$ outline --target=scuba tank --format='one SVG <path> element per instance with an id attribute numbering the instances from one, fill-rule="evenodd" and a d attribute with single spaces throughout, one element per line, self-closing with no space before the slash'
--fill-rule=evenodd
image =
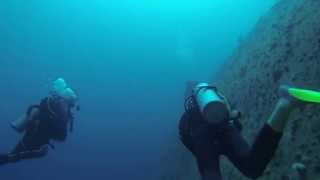
<path id="1" fill-rule="evenodd" d="M 229 119 L 229 108 L 227 104 L 225 102 L 224 97 L 220 95 L 215 87 L 211 86 L 207 83 L 200 83 L 194 88 L 193 93 L 193 95 L 195 99 L 199 109 L 202 115 L 207 122 L 213 125 L 217 125 L 218 126 L 226 123 Z"/>

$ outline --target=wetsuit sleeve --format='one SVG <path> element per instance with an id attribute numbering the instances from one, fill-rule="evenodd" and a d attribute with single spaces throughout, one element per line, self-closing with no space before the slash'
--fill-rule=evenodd
<path id="1" fill-rule="evenodd" d="M 38 107 L 35 107 L 31 108 L 29 111 L 28 109 L 27 116 L 28 120 L 26 120 L 30 123 L 27 124 L 27 129 L 33 126 L 37 126 L 38 121 L 37 123 L 37 121 L 40 119 L 38 119 L 39 117 L 40 111 Z"/>
<path id="2" fill-rule="evenodd" d="M 237 128 L 230 126 L 224 135 L 221 141 L 223 150 L 222 151 L 242 173 L 248 177 L 252 178 L 256 178 L 260 177 L 263 173 L 266 167 L 271 160 L 278 146 L 278 144 L 281 138 L 282 134 L 273 131 L 270 126 L 265 125 L 260 131 L 252 146 L 250 147 L 241 134 Z"/>

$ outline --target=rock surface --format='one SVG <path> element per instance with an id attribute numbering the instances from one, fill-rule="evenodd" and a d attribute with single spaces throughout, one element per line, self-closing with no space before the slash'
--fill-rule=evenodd
<path id="1" fill-rule="evenodd" d="M 313 89 L 320 89 L 320 0 L 280 0 L 259 22 L 249 35 L 239 46 L 214 82 L 224 94 L 228 96 L 234 107 L 238 108 L 244 115 L 241 121 L 244 126 L 243 133 L 247 140 L 251 143 L 259 130 L 267 120 L 278 98 L 277 91 L 280 84 L 286 84 Z M 308 180 L 315 180 L 320 179 L 320 106 L 314 105 L 309 105 L 304 108 L 296 110 L 291 116 L 278 150 L 274 158 L 267 168 L 260 180 L 295 180 L 300 178 L 297 171 L 292 168 L 294 163 L 303 163 L 307 169 L 306 175 Z M 175 134 L 166 153 L 162 158 L 163 166 L 159 180 L 200 180 L 194 160 L 190 153 L 178 142 Z M 223 158 L 222 163 L 222 168 L 224 179 L 241 180 L 247 179 L 227 160 Z"/>

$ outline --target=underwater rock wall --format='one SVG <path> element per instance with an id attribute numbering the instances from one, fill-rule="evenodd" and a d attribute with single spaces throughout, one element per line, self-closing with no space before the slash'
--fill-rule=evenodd
<path id="1" fill-rule="evenodd" d="M 267 120 L 278 98 L 277 93 L 279 84 L 286 84 L 320 90 L 320 0 L 280 0 L 257 24 L 255 28 L 238 47 L 231 57 L 229 61 L 213 81 L 218 87 L 223 92 L 228 96 L 235 107 L 242 111 L 243 115 L 242 122 L 244 126 L 243 134 L 251 144 L 259 130 Z M 274 158 L 267 168 L 261 180 L 294 180 L 299 179 L 298 174 L 294 167 L 295 163 L 303 164 L 307 170 L 307 180 L 320 180 L 320 106 L 309 105 L 304 108 L 296 110 L 291 116 L 278 149 Z M 163 169 L 161 169 L 161 180 L 198 180 L 199 176 L 193 158 L 177 140 L 176 133 L 167 150 L 162 157 Z M 223 159 L 222 170 L 225 179 L 234 180 L 247 180 L 228 160 Z"/>
<path id="2" fill-rule="evenodd" d="M 314 89 L 320 89 L 320 0 L 283 0 L 276 4 L 267 15 L 263 17 L 252 32 L 233 54 L 230 60 L 221 73 L 217 82 L 218 86 L 243 113 L 244 135 L 252 144 L 253 139 L 272 111 L 278 98 L 277 91 L 280 84 L 285 84 Z M 307 170 L 308 179 L 313 180 L 320 179 L 320 106 L 313 105 L 309 105 L 304 108 L 296 110 L 291 116 L 278 150 L 273 160 L 268 167 L 264 174 L 260 179 L 298 179 L 298 174 L 293 168 L 293 163 L 301 163 L 305 165 Z M 241 180 L 245 179 L 229 162 L 224 161 L 222 169 L 224 170 L 225 179 Z"/>

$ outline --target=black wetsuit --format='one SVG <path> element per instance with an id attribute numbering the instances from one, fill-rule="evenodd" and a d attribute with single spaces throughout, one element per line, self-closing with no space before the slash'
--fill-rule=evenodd
<path id="1" fill-rule="evenodd" d="M 194 108 L 189 111 L 184 113 L 180 121 L 179 127 L 180 133 L 180 137 L 183 143 L 193 154 L 196 158 L 199 170 L 203 180 L 221 180 L 222 178 L 220 170 L 219 161 L 220 156 L 223 155 L 227 156 L 236 167 L 246 176 L 250 178 L 257 178 L 262 175 L 267 165 L 272 158 L 276 150 L 282 134 L 272 130 L 270 126 L 266 125 L 261 129 L 252 146 L 250 147 L 241 134 L 241 133 L 233 121 L 230 121 L 220 128 L 218 133 L 217 128 L 210 125 L 205 121 L 197 108 Z"/>
<path id="2" fill-rule="evenodd" d="M 68 129 L 67 131 L 68 124 L 72 118 L 71 112 L 65 112 L 59 105 L 58 101 L 52 100 L 54 99 L 44 98 L 39 105 L 31 106 L 28 110 L 27 114 L 30 113 L 33 108 L 37 108 L 39 110 L 39 114 L 35 117 L 36 121 L 27 128 L 25 133 L 22 139 L 12 151 L 8 154 L 0 155 L 0 164 L 8 163 L 8 161 L 17 161 L 22 159 L 37 158 L 42 157 L 46 154 L 46 150 L 42 148 L 47 148 L 48 144 L 49 145 L 53 146 L 50 144 L 50 140 L 65 141 L 67 137 Z"/>

